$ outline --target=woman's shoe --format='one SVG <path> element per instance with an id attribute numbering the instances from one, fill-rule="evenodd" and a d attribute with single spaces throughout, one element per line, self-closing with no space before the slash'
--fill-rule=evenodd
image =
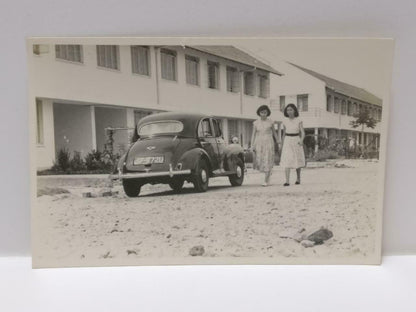
<path id="1" fill-rule="evenodd" d="M 299 185 L 300 183 L 300 181 L 296 181 L 295 184 Z"/>
<path id="2" fill-rule="evenodd" d="M 291 184 L 287 183 L 282 184 L 285 186 L 289 186 Z"/>
<path id="3" fill-rule="evenodd" d="M 265 182 L 261 184 L 263 185 L 261 186 L 267 187 L 269 185 Z"/>

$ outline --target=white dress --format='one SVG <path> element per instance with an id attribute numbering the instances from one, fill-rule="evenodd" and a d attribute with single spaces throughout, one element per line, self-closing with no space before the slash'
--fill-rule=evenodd
<path id="1" fill-rule="evenodd" d="M 285 135 L 282 149 L 280 165 L 285 168 L 291 168 L 295 169 L 305 167 L 305 156 L 303 146 L 299 144 L 300 140 L 300 129 L 301 119 L 297 117 L 292 119 L 288 118 L 284 118 L 283 124 L 285 128 L 285 134 L 299 134 L 294 136 Z"/>
<path id="2" fill-rule="evenodd" d="M 253 122 L 253 126 L 256 131 L 255 142 L 253 146 L 255 150 L 253 168 L 263 172 L 269 172 L 273 169 L 274 163 L 274 144 L 272 128 L 273 128 L 273 121 L 269 119 L 263 120 L 259 119 Z"/>

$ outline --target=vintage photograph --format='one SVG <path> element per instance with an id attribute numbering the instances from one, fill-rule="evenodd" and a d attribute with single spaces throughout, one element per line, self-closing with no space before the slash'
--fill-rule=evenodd
<path id="1" fill-rule="evenodd" d="M 30 126 L 31 132 L 32 247 L 33 267 L 198 264 L 379 264 L 381 259 L 382 214 L 389 96 L 394 43 L 391 39 L 283 38 L 152 38 L 105 37 L 101 38 L 31 38 L 27 40 Z"/>

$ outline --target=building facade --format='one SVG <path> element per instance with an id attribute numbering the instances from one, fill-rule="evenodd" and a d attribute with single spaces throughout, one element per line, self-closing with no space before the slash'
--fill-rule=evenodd
<path id="1" fill-rule="evenodd" d="M 339 81 L 294 64 L 288 64 L 291 68 L 289 72 L 285 70 L 285 75 L 281 77 L 274 77 L 271 83 L 272 95 L 271 106 L 275 116 L 279 119 L 283 118 L 283 110 L 287 104 L 292 103 L 296 105 L 303 122 L 306 134 L 315 137 L 315 153 L 319 147 L 319 138 L 327 138 L 330 144 L 338 140 L 348 141 L 351 146 L 365 146 L 378 149 L 380 144 L 380 123 L 382 116 L 382 100 L 364 89 Z M 361 110 L 368 110 L 370 114 L 377 122 L 375 128 L 363 127 L 353 128 L 350 123 L 355 119 L 354 115 Z"/>
<path id="2" fill-rule="evenodd" d="M 36 107 L 36 147 L 37 169 L 51 168 L 58 150 L 65 149 L 72 153 L 77 152 L 83 156 L 94 150 L 103 151 L 106 140 L 105 127 L 133 129 L 141 117 L 156 112 L 171 111 L 200 112 L 215 116 L 221 120 L 225 140 L 236 134 L 244 147 L 249 147 L 252 128 L 252 122 L 256 117 L 256 110 L 259 105 L 270 103 L 270 75 L 282 75 L 277 71 L 248 54 L 231 46 L 128 46 L 106 45 L 34 45 L 29 61 L 31 86 L 34 93 L 31 101 Z M 115 150 L 121 153 L 128 148 L 130 131 L 121 129 L 114 134 Z"/>

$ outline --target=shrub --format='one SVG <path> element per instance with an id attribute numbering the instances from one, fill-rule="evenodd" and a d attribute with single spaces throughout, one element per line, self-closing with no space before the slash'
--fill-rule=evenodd
<path id="1" fill-rule="evenodd" d="M 104 172 L 109 171 L 113 168 L 113 159 L 107 155 L 105 155 L 99 151 L 97 151 L 93 150 L 93 151 L 87 154 L 85 158 L 85 165 L 86 163 L 87 170 Z"/>
<path id="2" fill-rule="evenodd" d="M 77 172 L 78 171 L 82 171 L 86 169 L 86 166 L 82 158 L 81 157 L 80 152 L 74 152 L 74 154 L 71 160 L 70 161 L 70 170 L 73 171 Z"/>
<path id="3" fill-rule="evenodd" d="M 52 170 L 56 171 L 57 172 L 66 172 L 69 170 L 70 166 L 70 153 L 67 148 L 63 148 L 58 151 L 55 162 L 52 168 Z"/>
<path id="4" fill-rule="evenodd" d="M 325 161 L 328 159 L 335 159 L 339 158 L 338 154 L 336 151 L 325 149 L 327 150 L 318 150 L 318 151 L 314 156 L 311 160 L 316 161 Z"/>

